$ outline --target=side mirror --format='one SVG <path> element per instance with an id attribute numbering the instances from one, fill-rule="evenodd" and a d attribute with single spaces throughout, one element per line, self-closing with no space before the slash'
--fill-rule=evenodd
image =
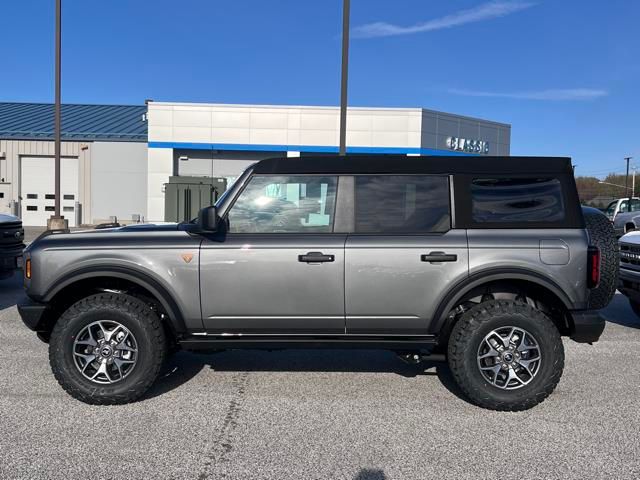
<path id="1" fill-rule="evenodd" d="M 218 219 L 217 210 L 215 206 L 209 206 L 200 210 L 198 216 L 198 226 L 201 231 L 206 232 L 212 233 L 217 231 L 218 227 Z"/>

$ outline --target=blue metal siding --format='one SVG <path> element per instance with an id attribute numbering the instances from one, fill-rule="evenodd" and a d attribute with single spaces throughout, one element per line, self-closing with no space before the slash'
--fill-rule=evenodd
<path id="1" fill-rule="evenodd" d="M 98 140 L 115 141 L 133 141 L 146 142 L 148 135 L 148 122 L 142 118 L 147 112 L 147 106 L 113 105 L 86 105 L 64 104 L 62 108 L 62 139 L 70 141 L 94 141 Z M 0 139 L 33 140 L 53 140 L 54 104 L 16 103 L 0 103 Z"/>

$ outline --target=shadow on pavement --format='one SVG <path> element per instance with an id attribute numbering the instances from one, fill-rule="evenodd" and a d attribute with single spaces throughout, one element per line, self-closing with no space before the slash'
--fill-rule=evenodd
<path id="1" fill-rule="evenodd" d="M 383 470 L 377 469 L 361 469 L 358 473 L 354 478 L 354 480 L 387 480 L 388 477 L 385 475 Z"/>
<path id="2" fill-rule="evenodd" d="M 621 326 L 640 329 L 640 317 L 637 316 L 630 307 L 628 299 L 624 295 L 617 293 L 614 297 L 610 304 L 604 309 L 601 312 L 608 322 L 616 324 Z"/>
<path id="3" fill-rule="evenodd" d="M 199 354 L 188 352 L 178 352 L 169 359 L 163 372 L 144 398 L 152 398 L 173 390 L 188 382 L 206 367 L 221 372 L 335 372 L 392 373 L 408 378 L 412 378 L 422 375 L 437 376 L 444 387 L 457 397 L 467 401 L 455 382 L 446 362 L 425 361 L 418 365 L 410 365 L 403 362 L 392 352 L 380 350 L 291 350 L 270 352 L 257 350 L 231 350 L 210 354 Z"/>
<path id="4" fill-rule="evenodd" d="M 22 270 L 17 270 L 12 277 L 0 280 L 0 311 L 15 305 L 20 301 L 26 298 L 23 287 Z"/>

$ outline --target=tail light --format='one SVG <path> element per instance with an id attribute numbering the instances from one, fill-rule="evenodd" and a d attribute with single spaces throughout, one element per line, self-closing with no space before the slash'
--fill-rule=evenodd
<path id="1" fill-rule="evenodd" d="M 31 277 L 31 259 L 27 259 L 25 263 L 25 277 L 28 279 L 32 278 Z"/>
<path id="2" fill-rule="evenodd" d="M 601 257 L 599 248 L 594 246 L 588 246 L 588 259 L 587 278 L 587 282 L 588 288 L 595 288 L 599 285 L 600 277 L 600 273 Z"/>

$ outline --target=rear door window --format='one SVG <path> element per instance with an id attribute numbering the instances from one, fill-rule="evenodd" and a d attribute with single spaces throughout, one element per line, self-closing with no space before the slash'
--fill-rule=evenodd
<path id="1" fill-rule="evenodd" d="M 419 234 L 444 232 L 450 229 L 450 212 L 449 181 L 447 176 L 424 175 L 364 175 L 355 177 L 355 233 L 407 234 L 412 233 Z"/>
<path id="2" fill-rule="evenodd" d="M 562 222 L 565 218 L 565 209 L 561 182 L 555 178 L 548 178 L 533 177 L 529 178 L 475 178 L 471 184 L 472 210 L 473 221 L 479 223 L 515 223 L 538 222 Z"/>

